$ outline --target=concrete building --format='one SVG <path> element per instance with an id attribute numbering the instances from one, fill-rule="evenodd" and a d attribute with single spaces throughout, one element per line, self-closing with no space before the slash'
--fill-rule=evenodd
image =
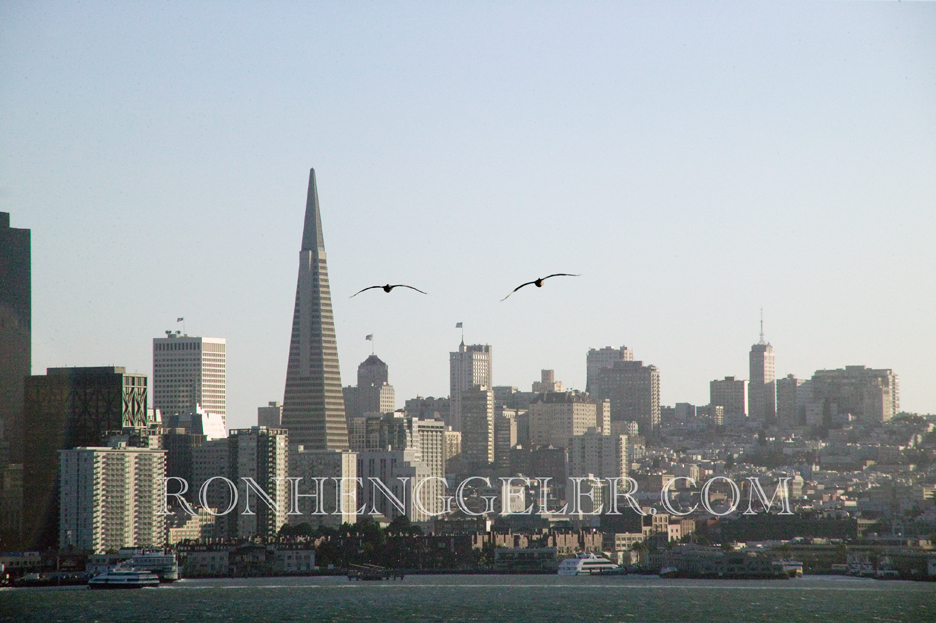
<path id="1" fill-rule="evenodd" d="M 460 455 L 462 446 L 462 433 L 459 431 L 455 431 L 451 430 L 451 427 L 446 426 L 444 434 L 444 458 L 446 462 L 451 458 Z"/>
<path id="2" fill-rule="evenodd" d="M 405 401 L 404 409 L 407 415 L 422 420 L 437 420 L 444 421 L 448 416 L 450 412 L 450 398 L 418 397 Z"/>
<path id="3" fill-rule="evenodd" d="M 481 467 L 486 467 L 494 462 L 495 453 L 494 406 L 493 391 L 487 386 L 479 385 L 469 389 L 463 389 L 459 391 L 460 415 L 462 426 L 462 459 L 465 463 Z"/>
<path id="4" fill-rule="evenodd" d="M 591 393 L 594 391 L 594 384 L 600 370 L 613 367 L 614 363 L 620 361 L 633 361 L 633 350 L 625 346 L 618 348 L 608 346 L 600 349 L 590 349 L 587 354 L 587 377 L 586 392 Z"/>
<path id="5" fill-rule="evenodd" d="M 727 376 L 722 380 L 714 380 L 710 382 L 710 405 L 723 407 L 724 416 L 747 416 L 748 394 L 748 381 L 740 380 L 732 376 Z"/>
<path id="6" fill-rule="evenodd" d="M 72 546 L 99 554 L 125 547 L 162 548 L 165 543 L 165 516 L 161 514 L 163 507 L 163 480 L 165 473 L 165 452 L 157 449 L 125 447 L 82 447 L 60 451 L 60 493 L 59 542 L 62 547 Z"/>
<path id="7" fill-rule="evenodd" d="M 496 410 L 494 426 L 494 451 L 495 457 L 494 464 L 498 475 L 507 475 L 510 470 L 510 449 L 518 444 L 517 411 L 509 409 L 500 408 Z"/>
<path id="8" fill-rule="evenodd" d="M 166 429 L 182 429 L 191 434 L 202 435 L 209 440 L 227 438 L 227 433 L 223 414 L 211 413 L 198 406 L 173 414 L 162 417 L 162 426 Z"/>
<path id="9" fill-rule="evenodd" d="M 24 379 L 31 374 L 31 230 L 10 227 L 10 214 L 0 211 L 0 440 L 9 443 L 10 463 L 21 463 L 23 459 L 23 439 Z"/>
<path id="10" fill-rule="evenodd" d="M 596 373 L 590 386 L 592 398 L 598 401 L 610 399 L 611 421 L 635 421 L 639 424 L 641 434 L 648 437 L 654 436 L 660 425 L 660 377 L 658 369 L 652 365 L 645 365 L 640 361 L 618 360 L 609 367 L 600 368 Z"/>
<path id="11" fill-rule="evenodd" d="M 805 407 L 811 400 L 811 383 L 804 379 L 798 379 L 792 373 L 787 376 L 776 381 L 777 393 L 777 420 L 779 425 L 784 427 L 801 426 L 805 424 Z"/>
<path id="12" fill-rule="evenodd" d="M 559 448 L 568 448 L 572 437 L 584 434 L 589 428 L 601 430 L 602 422 L 598 416 L 598 404 L 583 392 L 548 392 L 543 394 L 531 404 L 530 415 L 530 436 L 532 445 L 553 446 Z"/>
<path id="13" fill-rule="evenodd" d="M 296 294 L 283 406 L 282 424 L 289 432 L 290 441 L 312 450 L 348 450 L 348 438 L 338 356 L 336 337 L 318 197 L 314 170 L 310 170 L 310 175 Z"/>
<path id="14" fill-rule="evenodd" d="M 414 492 L 419 482 L 432 476 L 430 468 L 420 460 L 416 448 L 399 451 L 395 450 L 371 450 L 358 453 L 358 474 L 363 483 L 359 503 L 366 508 L 365 513 L 369 515 L 381 515 L 390 521 L 402 514 L 414 522 L 424 522 L 431 518 L 414 503 Z M 426 511 L 432 504 L 429 488 L 427 485 L 420 493 L 420 499 Z M 383 489 L 371 479 L 376 479 L 387 488 Z"/>
<path id="15" fill-rule="evenodd" d="M 222 338 L 192 337 L 167 331 L 167 338 L 153 338 L 153 406 L 161 411 L 163 416 L 188 412 L 200 406 L 205 412 L 221 415 L 223 421 L 226 417 L 226 341 Z"/>
<path id="16" fill-rule="evenodd" d="M 58 482 L 59 450 L 81 447 L 98 447 L 104 445 L 108 433 L 128 429 L 143 429 L 150 424 L 147 411 L 147 376 L 139 374 L 130 374 L 122 367 L 100 367 L 96 368 L 48 368 L 46 375 L 29 376 L 24 382 L 24 426 L 27 433 L 24 438 L 24 491 L 23 516 L 24 542 L 38 548 L 55 547 L 58 536 Z"/>
<path id="17" fill-rule="evenodd" d="M 570 477 L 580 477 L 593 476 L 597 478 L 623 478 L 628 476 L 628 456 L 627 452 L 628 440 L 627 435 L 606 435 L 593 429 L 581 435 L 573 436 L 570 441 L 568 456 Z"/>
<path id="18" fill-rule="evenodd" d="M 897 375 L 891 369 L 871 369 L 864 366 L 847 366 L 843 369 L 816 371 L 812 378 L 812 399 L 814 403 L 821 405 L 824 414 L 834 419 L 839 414 L 852 414 L 862 423 L 871 424 L 887 421 L 899 412 L 899 395 Z"/>
<path id="19" fill-rule="evenodd" d="M 461 341 L 458 351 L 450 353 L 450 413 L 445 423 L 458 431 L 462 431 L 462 392 L 473 390 L 477 385 L 492 389 L 492 347 L 488 345 L 473 345 L 467 346 Z"/>
<path id="20" fill-rule="evenodd" d="M 282 405 L 278 402 L 272 401 L 265 407 L 258 407 L 258 426 L 263 426 L 269 428 L 280 428 L 282 424 Z"/>

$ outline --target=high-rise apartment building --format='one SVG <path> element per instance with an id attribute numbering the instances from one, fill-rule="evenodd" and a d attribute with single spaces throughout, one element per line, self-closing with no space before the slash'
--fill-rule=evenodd
<path id="1" fill-rule="evenodd" d="M 147 408 L 147 379 L 146 375 L 126 373 L 124 367 L 99 367 L 95 368 L 48 368 L 47 374 L 27 377 L 24 384 L 24 428 L 29 432 L 24 438 L 24 491 L 29 493 L 24 499 L 24 541 L 39 547 L 53 547 L 58 536 L 58 450 L 80 447 L 100 447 L 106 442 L 107 433 L 129 428 L 143 429 L 150 424 Z"/>
<path id="2" fill-rule="evenodd" d="M 246 429 L 232 430 L 228 438 L 229 479 L 237 485 L 239 502 L 235 521 L 228 521 L 228 537 L 273 537 L 286 522 L 289 508 L 288 488 L 289 464 L 288 437 L 286 429 L 269 429 L 257 426 Z M 264 502 L 255 491 L 248 492 L 248 486 L 243 478 L 252 478 L 271 499 L 275 508 Z M 248 497 L 251 501 L 252 515 L 245 512 Z"/>
<path id="3" fill-rule="evenodd" d="M 599 368 L 590 385 L 592 398 L 599 401 L 610 400 L 611 422 L 630 421 L 639 422 L 641 435 L 652 437 L 659 427 L 661 414 L 660 409 L 660 377 L 658 369 L 652 365 L 644 365 L 642 361 L 618 360 L 609 367 Z"/>
<path id="4" fill-rule="evenodd" d="M 823 413 L 834 419 L 839 414 L 851 414 L 866 425 L 887 421 L 899 412 L 899 392 L 897 375 L 890 369 L 871 369 L 864 366 L 847 366 L 843 369 L 816 371 L 812 378 L 812 402 L 821 406 Z"/>
<path id="5" fill-rule="evenodd" d="M 811 384 L 808 380 L 796 378 L 792 373 L 787 376 L 776 381 L 777 395 L 777 424 L 783 427 L 802 426 L 805 422 L 805 407 L 811 400 Z"/>
<path id="6" fill-rule="evenodd" d="M 161 411 L 163 416 L 188 412 L 199 406 L 207 413 L 217 414 L 226 420 L 226 341 L 222 338 L 196 337 L 167 332 L 167 338 L 153 338 L 153 406 Z"/>
<path id="7" fill-rule="evenodd" d="M 628 439 L 627 435 L 607 435 L 595 430 L 590 430 L 583 434 L 571 437 L 568 451 L 569 475 L 573 477 L 582 477 L 593 476 L 600 479 L 621 477 L 628 477 L 628 457 L 627 453 Z"/>
<path id="8" fill-rule="evenodd" d="M 310 450 L 348 450 L 348 436 L 340 373 L 335 329 L 315 174 L 313 169 L 310 173 L 302 241 L 283 407 L 283 427 L 289 430 L 290 442 L 302 445 Z"/>
<path id="9" fill-rule="evenodd" d="M 590 393 L 593 392 L 593 383 L 597 377 L 599 371 L 606 368 L 610 368 L 618 361 L 633 361 L 633 350 L 625 346 L 618 348 L 609 346 L 599 349 L 590 349 L 587 354 L 587 378 L 586 391 Z"/>
<path id="10" fill-rule="evenodd" d="M 23 421 L 24 379 L 31 374 L 31 247 L 30 230 L 10 228 L 10 213 L 0 212 L 0 432 L 0 441 L 9 443 L 11 463 L 20 463 L 23 459 Z"/>
<path id="11" fill-rule="evenodd" d="M 354 524 L 357 520 L 356 510 L 360 507 L 358 503 L 357 462 L 358 453 L 353 451 L 306 450 L 303 446 L 294 444 L 290 446 L 289 461 L 289 473 L 291 478 L 301 478 L 297 482 L 299 514 L 290 515 L 288 519 L 291 524 L 309 523 L 314 526 L 323 526 L 338 528 L 344 523 Z"/>
<path id="12" fill-rule="evenodd" d="M 125 447 L 83 447 L 59 451 L 60 479 L 59 541 L 61 548 L 70 546 L 100 554 L 126 547 L 161 548 L 165 545 L 165 517 L 162 513 L 164 501 L 165 451 L 158 449 Z"/>
<path id="13" fill-rule="evenodd" d="M 731 376 L 727 376 L 722 380 L 714 380 L 710 382 L 710 405 L 723 407 L 724 416 L 746 416 L 748 401 L 748 382 Z"/>
<path id="14" fill-rule="evenodd" d="M 763 323 L 761 323 L 760 341 L 752 346 L 749 355 L 749 369 L 750 373 L 749 390 L 749 416 L 752 420 L 763 423 L 772 424 L 776 419 L 775 358 L 773 348 L 769 343 L 765 342 L 763 330 Z"/>
<path id="15" fill-rule="evenodd" d="M 462 430 L 462 392 L 471 390 L 477 386 L 492 388 L 492 347 L 488 345 L 471 345 L 467 346 L 461 341 L 458 351 L 450 353 L 450 412 L 446 424 L 450 426 L 455 430 Z"/>

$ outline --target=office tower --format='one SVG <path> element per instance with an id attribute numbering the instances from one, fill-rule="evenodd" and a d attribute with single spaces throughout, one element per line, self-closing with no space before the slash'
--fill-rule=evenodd
<path id="1" fill-rule="evenodd" d="M 833 421 L 846 414 L 851 414 L 861 422 L 867 424 L 874 424 L 887 421 L 899 412 L 898 376 L 890 369 L 871 369 L 864 366 L 846 366 L 845 369 L 827 370 L 817 370 L 812 377 L 812 402 L 821 406 L 824 417 Z"/>
<path id="2" fill-rule="evenodd" d="M 258 407 L 258 425 L 270 428 L 280 428 L 282 424 L 282 405 L 278 402 L 272 401 L 265 407 Z"/>
<path id="3" fill-rule="evenodd" d="M 298 515 L 291 515 L 287 518 L 292 525 L 308 523 L 314 526 L 340 527 L 343 523 L 354 524 L 357 519 L 356 511 L 358 507 L 357 458 L 359 453 L 352 451 L 305 450 L 304 446 L 294 444 L 289 447 L 289 474 L 291 478 L 300 478 L 297 485 L 299 494 Z"/>
<path id="4" fill-rule="evenodd" d="M 462 438 L 462 433 L 459 431 L 452 431 L 450 426 L 446 426 L 444 436 L 445 450 L 444 459 L 446 461 L 461 454 Z"/>
<path id="5" fill-rule="evenodd" d="M 194 407 L 181 412 L 162 417 L 162 428 L 175 430 L 181 429 L 190 434 L 202 435 L 208 440 L 227 438 L 227 433 L 223 416 L 215 413 L 210 413 L 199 407 Z"/>
<path id="6" fill-rule="evenodd" d="M 493 391 L 487 386 L 478 385 L 470 389 L 459 390 L 461 408 L 462 436 L 462 458 L 465 463 L 481 468 L 485 467 L 494 462 L 495 457 L 494 446 L 495 437 L 494 432 L 494 406 Z"/>
<path id="7" fill-rule="evenodd" d="M 10 214 L 0 211 L 0 439 L 9 442 L 11 463 L 21 463 L 23 459 L 23 388 L 24 379 L 31 374 L 31 250 L 30 229 L 10 228 Z"/>
<path id="8" fill-rule="evenodd" d="M 592 379 L 590 395 L 594 399 L 600 401 L 609 399 L 611 407 L 611 422 L 628 421 L 635 421 L 639 423 L 641 435 L 652 437 L 658 429 L 660 422 L 660 377 L 658 369 L 652 365 L 643 365 L 642 361 L 620 360 L 613 362 L 611 366 L 599 368 Z"/>
<path id="9" fill-rule="evenodd" d="M 723 407 L 724 416 L 746 416 L 748 386 L 748 381 L 740 380 L 732 376 L 727 376 L 722 380 L 714 380 L 710 382 L 710 405 Z"/>
<path id="10" fill-rule="evenodd" d="M 283 427 L 289 430 L 290 442 L 301 445 L 310 450 L 348 450 L 348 438 L 332 307 L 315 174 L 313 169 L 310 174 L 301 251 L 282 417 Z"/>
<path id="11" fill-rule="evenodd" d="M 602 422 L 598 415 L 598 404 L 585 393 L 571 391 L 569 392 L 549 392 L 542 394 L 530 405 L 530 442 L 535 445 L 551 445 L 555 447 L 568 448 L 571 437 L 583 434 L 589 429 L 600 429 Z"/>
<path id="12" fill-rule="evenodd" d="M 763 320 L 761 320 L 761 329 L 759 342 L 751 347 L 749 358 L 750 379 L 749 384 L 749 417 L 755 421 L 768 424 L 775 423 L 776 417 L 775 355 L 772 346 L 765 342 L 763 330 Z"/>
<path id="13" fill-rule="evenodd" d="M 608 346 L 600 349 L 590 349 L 587 354 L 587 375 L 586 392 L 590 393 L 593 392 L 593 384 L 600 370 L 612 367 L 616 361 L 633 361 L 633 350 L 625 346 L 618 348 Z"/>
<path id="14" fill-rule="evenodd" d="M 194 337 L 167 332 L 167 338 L 153 338 L 153 405 L 164 416 L 188 412 L 200 407 L 206 412 L 220 415 L 222 420 L 226 420 L 226 341 L 222 338 Z"/>
<path id="15" fill-rule="evenodd" d="M 271 429 L 257 426 L 246 429 L 236 429 L 231 431 L 228 438 L 229 479 L 237 485 L 239 501 L 236 520 L 228 522 L 228 536 L 232 538 L 239 537 L 274 537 L 287 521 L 288 503 L 288 474 L 289 463 L 287 430 L 283 429 Z M 252 478 L 274 503 L 274 508 L 262 501 L 256 492 L 249 492 L 244 478 Z M 253 515 L 244 512 L 249 495 Z"/>
<path id="16" fill-rule="evenodd" d="M 116 447 L 83 447 L 58 451 L 60 461 L 60 490 L 59 543 L 62 548 L 70 546 L 100 554 L 126 547 L 161 548 L 165 545 L 165 516 L 161 514 L 164 502 L 163 479 L 165 475 L 165 452 L 159 449 L 126 447 L 121 444 Z"/>
<path id="17" fill-rule="evenodd" d="M 455 430 L 462 430 L 462 410 L 461 395 L 463 391 L 471 390 L 477 386 L 492 387 L 492 347 L 488 345 L 473 345 L 467 346 L 461 341 L 458 352 L 450 352 L 450 413 L 446 423 Z"/>
<path id="18" fill-rule="evenodd" d="M 30 432 L 24 438 L 24 491 L 29 493 L 24 499 L 24 541 L 39 547 L 54 547 L 58 534 L 58 497 L 57 490 L 58 450 L 87 446 L 103 446 L 107 433 L 127 428 L 144 428 L 150 423 L 147 417 L 147 376 L 138 374 L 127 374 L 124 367 L 98 367 L 94 368 L 47 368 L 47 374 L 27 377 L 24 386 L 24 429 Z"/>
<path id="19" fill-rule="evenodd" d="M 375 413 L 387 413 L 395 410 L 395 393 L 393 387 L 388 384 L 388 365 L 374 355 L 370 355 L 358 368 L 358 383 L 356 387 L 348 386 L 343 389 L 346 419 Z"/>
<path id="20" fill-rule="evenodd" d="M 444 420 L 450 411 L 450 398 L 444 398 L 425 397 L 418 396 L 416 398 L 407 400 L 405 402 L 404 410 L 407 415 L 423 420 Z"/>
<path id="21" fill-rule="evenodd" d="M 532 383 L 532 390 L 534 393 L 555 392 L 563 392 L 563 385 L 561 381 L 555 381 L 555 375 L 553 370 L 541 370 L 541 381 Z"/>

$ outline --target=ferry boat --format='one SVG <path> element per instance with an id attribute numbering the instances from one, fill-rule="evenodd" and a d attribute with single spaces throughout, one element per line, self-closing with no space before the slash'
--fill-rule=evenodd
<path id="1" fill-rule="evenodd" d="M 150 552 L 148 553 L 141 553 L 135 556 L 131 559 L 120 565 L 121 568 L 126 569 L 151 572 L 157 576 L 160 582 L 174 582 L 180 579 L 179 568 L 175 555 L 171 553 L 167 554 L 156 552 Z"/>
<path id="2" fill-rule="evenodd" d="M 803 563 L 795 560 L 783 560 L 780 561 L 784 571 L 792 578 L 799 578 L 803 576 Z"/>
<path id="3" fill-rule="evenodd" d="M 619 568 L 608 559 L 592 553 L 587 554 L 581 554 L 574 558 L 568 558 L 561 561 L 558 570 L 558 575 L 567 576 L 600 574 Z"/>
<path id="4" fill-rule="evenodd" d="M 112 569 L 96 576 L 88 582 L 88 587 L 92 589 L 135 589 L 149 587 L 158 587 L 159 583 L 159 578 L 154 574 L 148 571 L 142 571 L 126 569 Z"/>

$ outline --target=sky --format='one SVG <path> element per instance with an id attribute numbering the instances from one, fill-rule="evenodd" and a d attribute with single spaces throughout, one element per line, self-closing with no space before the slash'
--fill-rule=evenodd
<path id="1" fill-rule="evenodd" d="M 152 339 L 174 329 L 227 340 L 228 427 L 255 425 L 256 408 L 283 397 L 309 168 L 316 169 L 343 384 L 355 384 L 357 365 L 373 351 L 388 364 L 399 408 L 408 397 L 448 395 L 448 355 L 462 340 L 493 346 L 493 383 L 528 390 L 547 368 L 569 388 L 584 389 L 587 349 L 625 345 L 660 370 L 662 403 L 707 404 L 709 381 L 729 375 L 748 379 L 748 351 L 758 339 L 761 308 L 779 377 L 853 365 L 893 369 L 899 376 L 902 410 L 936 413 L 936 3 L 841 2 L 713 3 L 637 2 L 0 2 L 0 211 L 11 212 L 11 226 L 32 230 L 33 374 L 50 367 L 114 365 L 152 375 Z M 555 272 L 579 273 L 525 288 L 501 303 L 515 285 Z M 364 286 L 407 283 L 427 292 L 374 290 L 349 298 Z"/>

